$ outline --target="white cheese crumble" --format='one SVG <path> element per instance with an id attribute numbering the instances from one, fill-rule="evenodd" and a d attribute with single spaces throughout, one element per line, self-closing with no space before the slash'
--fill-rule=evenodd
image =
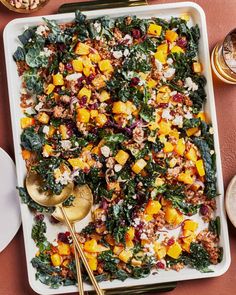
<path id="1" fill-rule="evenodd" d="M 155 64 L 158 72 L 161 72 L 163 67 L 162 63 L 158 60 L 156 58 L 155 60 Z"/>
<path id="2" fill-rule="evenodd" d="M 71 140 L 61 140 L 61 145 L 64 150 L 69 150 L 71 148 L 72 144 L 70 141 Z"/>
<path id="3" fill-rule="evenodd" d="M 122 51 L 121 50 L 119 51 L 113 51 L 113 57 L 117 59 L 121 58 L 123 55 Z"/>
<path id="4" fill-rule="evenodd" d="M 105 222 L 106 220 L 106 216 L 104 215 L 101 216 L 101 221 Z"/>
<path id="5" fill-rule="evenodd" d="M 108 146 L 105 146 L 101 147 L 101 152 L 104 157 L 108 158 L 110 154 L 110 148 Z"/>
<path id="6" fill-rule="evenodd" d="M 123 54 L 126 58 L 129 54 L 130 53 L 128 49 L 126 48 L 123 53 Z"/>
<path id="7" fill-rule="evenodd" d="M 42 130 L 43 133 L 47 135 L 49 134 L 49 130 L 50 130 L 49 126 L 45 125 Z"/>
<path id="8" fill-rule="evenodd" d="M 144 233 L 143 232 L 140 236 L 141 239 L 144 240 L 148 239 L 147 235 Z"/>
<path id="9" fill-rule="evenodd" d="M 138 218 L 134 218 L 133 222 L 134 220 L 134 225 L 139 225 L 140 223 L 140 219 Z"/>
<path id="10" fill-rule="evenodd" d="M 211 126 L 209 129 L 209 132 L 212 136 L 214 134 L 214 130 Z"/>
<path id="11" fill-rule="evenodd" d="M 165 70 L 163 74 L 165 78 L 170 78 L 174 75 L 176 70 L 173 68 L 168 68 L 166 71 Z"/>
<path id="12" fill-rule="evenodd" d="M 68 75 L 66 76 L 66 80 L 69 81 L 76 81 L 83 76 L 82 75 L 81 73 L 73 73 L 75 74 Z"/>
<path id="13" fill-rule="evenodd" d="M 115 172 L 117 172 L 121 171 L 122 167 L 123 166 L 119 164 L 115 164 L 114 169 Z"/>
<path id="14" fill-rule="evenodd" d="M 177 125 L 178 127 L 182 128 L 183 124 L 183 118 L 184 117 L 177 115 L 172 122 L 173 125 Z"/>
<path id="15" fill-rule="evenodd" d="M 185 80 L 185 82 L 184 87 L 188 89 L 188 91 L 194 91 L 198 90 L 198 85 L 194 82 L 192 81 L 191 77 L 187 77 Z"/>
<path id="16" fill-rule="evenodd" d="M 40 110 L 43 106 L 43 102 L 39 102 L 35 107 L 35 109 L 38 113 Z"/>
<path id="17" fill-rule="evenodd" d="M 129 45 L 132 44 L 133 39 L 132 36 L 131 36 L 128 34 L 126 34 L 123 39 L 124 41 L 128 41 L 125 43 Z"/>
<path id="18" fill-rule="evenodd" d="M 170 65 L 174 64 L 173 63 L 173 59 L 172 58 L 168 58 L 167 60 L 167 64 Z"/>
<path id="19" fill-rule="evenodd" d="M 43 33 L 45 33 L 50 30 L 49 29 L 48 27 L 44 25 L 41 25 L 37 27 L 36 34 L 41 35 L 42 37 Z"/>
<path id="20" fill-rule="evenodd" d="M 70 175 L 68 171 L 64 171 L 62 175 L 61 173 L 61 176 L 54 181 L 57 183 L 59 183 L 63 185 L 67 185 L 71 180 Z"/>
<path id="21" fill-rule="evenodd" d="M 172 120 L 173 118 L 174 117 L 170 114 L 170 110 L 168 109 L 164 109 L 162 113 L 162 118 L 168 120 Z"/>
<path id="22" fill-rule="evenodd" d="M 183 116 L 187 119 L 189 119 L 193 118 L 192 112 L 191 114 L 189 111 Z"/>
<path id="23" fill-rule="evenodd" d="M 45 55 L 43 56 L 50 57 L 52 55 L 53 51 L 52 51 L 46 47 L 45 47 L 43 51 L 43 52 L 40 53 L 40 55 Z"/>
<path id="24" fill-rule="evenodd" d="M 94 27 L 97 33 L 100 33 L 102 28 L 101 27 L 101 23 L 99 22 L 95 22 L 94 25 Z"/>

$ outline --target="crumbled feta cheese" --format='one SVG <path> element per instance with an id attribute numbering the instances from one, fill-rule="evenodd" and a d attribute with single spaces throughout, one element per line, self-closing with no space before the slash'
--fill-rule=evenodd
<path id="1" fill-rule="evenodd" d="M 81 73 L 75 73 L 73 74 L 67 75 L 66 78 L 67 81 L 76 81 L 83 76 L 82 75 Z"/>
<path id="2" fill-rule="evenodd" d="M 20 91 L 21 94 L 27 94 L 27 89 L 26 88 L 22 88 Z"/>
<path id="3" fill-rule="evenodd" d="M 42 130 L 43 133 L 47 135 L 49 134 L 49 130 L 50 130 L 49 126 L 45 125 Z"/>
<path id="4" fill-rule="evenodd" d="M 71 148 L 72 144 L 70 141 L 71 140 L 61 140 L 61 145 L 64 150 L 69 150 Z"/>
<path id="5" fill-rule="evenodd" d="M 168 68 L 166 71 L 165 70 L 163 74 L 165 78 L 170 78 L 174 75 L 176 70 L 173 68 Z"/>
<path id="6" fill-rule="evenodd" d="M 116 204 L 121 205 L 122 205 L 124 201 L 125 200 L 121 200 Z"/>
<path id="7" fill-rule="evenodd" d="M 127 207 L 129 210 L 132 209 L 133 206 L 132 205 L 128 205 Z"/>
<path id="8" fill-rule="evenodd" d="M 43 33 L 45 33 L 50 30 L 49 29 L 48 27 L 44 25 L 41 25 L 37 27 L 36 34 L 41 35 L 42 37 Z"/>
<path id="9" fill-rule="evenodd" d="M 122 165 L 118 164 L 115 164 L 114 169 L 115 172 L 119 172 L 122 168 Z"/>
<path id="10" fill-rule="evenodd" d="M 122 57 L 123 55 L 122 51 L 121 50 L 119 51 L 113 51 L 113 54 L 114 58 L 118 59 Z"/>
<path id="11" fill-rule="evenodd" d="M 172 122 L 173 125 L 177 125 L 178 127 L 182 128 L 183 124 L 183 118 L 184 117 L 177 115 Z"/>
<path id="12" fill-rule="evenodd" d="M 130 53 L 128 49 L 126 48 L 123 53 L 123 54 L 126 58 L 129 54 Z"/>
<path id="13" fill-rule="evenodd" d="M 171 93 L 170 91 L 170 96 L 173 96 L 177 94 L 177 91 L 172 91 Z"/>
<path id="14" fill-rule="evenodd" d="M 209 129 L 209 132 L 212 136 L 214 134 L 214 130 L 211 126 Z"/>
<path id="15" fill-rule="evenodd" d="M 52 244 L 54 247 L 57 247 L 58 245 L 57 241 L 53 241 Z"/>
<path id="16" fill-rule="evenodd" d="M 162 113 L 162 118 L 168 120 L 172 120 L 173 118 L 174 117 L 170 114 L 170 110 L 167 108 L 168 109 L 164 109 Z"/>
<path id="17" fill-rule="evenodd" d="M 185 82 L 184 87 L 188 89 L 188 91 L 194 91 L 198 90 L 198 85 L 194 82 L 192 81 L 191 77 L 187 77 L 185 80 Z"/>
<path id="18" fill-rule="evenodd" d="M 147 235 L 144 233 L 142 233 L 140 237 L 140 238 L 144 240 L 148 239 Z"/>
<path id="19" fill-rule="evenodd" d="M 214 150 L 210 150 L 210 154 L 213 155 L 215 153 Z"/>
<path id="20" fill-rule="evenodd" d="M 132 196 L 133 199 L 137 199 L 137 196 L 135 195 Z"/>
<path id="21" fill-rule="evenodd" d="M 94 28 L 95 28 L 97 33 L 100 33 L 102 28 L 101 25 L 101 23 L 99 22 L 95 22 L 94 24 Z"/>
<path id="22" fill-rule="evenodd" d="M 167 64 L 170 65 L 174 64 L 173 63 L 173 59 L 172 58 L 168 58 L 167 60 Z"/>
<path id="23" fill-rule="evenodd" d="M 189 119 L 193 118 L 192 112 L 191 114 L 189 111 L 183 116 L 187 119 Z"/>
<path id="24" fill-rule="evenodd" d="M 106 216 L 104 215 L 101 216 L 101 221 L 105 222 L 106 220 Z"/>
<path id="25" fill-rule="evenodd" d="M 55 180 L 56 183 L 60 183 L 62 185 L 67 185 L 71 180 L 70 175 L 68 171 L 64 171 L 60 176 L 60 177 Z"/>
<path id="26" fill-rule="evenodd" d="M 158 72 L 161 72 L 163 67 L 162 63 L 158 60 L 156 58 L 155 60 L 155 64 Z"/>
<path id="27" fill-rule="evenodd" d="M 134 218 L 133 222 L 134 220 L 134 225 L 139 225 L 141 221 L 140 220 L 139 218 Z"/>
<path id="28" fill-rule="evenodd" d="M 123 39 L 124 41 L 128 41 L 125 43 L 129 45 L 132 44 L 133 39 L 132 36 L 131 36 L 128 34 L 126 34 Z"/>
<path id="29" fill-rule="evenodd" d="M 35 109 L 38 113 L 40 110 L 43 106 L 43 102 L 39 102 L 35 107 Z"/>
<path id="30" fill-rule="evenodd" d="M 49 57 L 50 57 L 53 52 L 54 51 L 52 51 L 46 47 L 45 46 L 43 53 L 44 56 Z M 40 54 L 41 54 L 41 53 L 40 52 Z"/>
<path id="31" fill-rule="evenodd" d="M 110 148 L 108 146 L 105 146 L 101 147 L 101 152 L 104 157 L 108 158 L 110 154 Z"/>

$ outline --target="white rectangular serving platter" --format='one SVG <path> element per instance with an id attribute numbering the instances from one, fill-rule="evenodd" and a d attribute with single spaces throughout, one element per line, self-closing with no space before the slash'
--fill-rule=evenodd
<path id="1" fill-rule="evenodd" d="M 222 173 L 217 124 L 214 98 L 207 33 L 205 14 L 201 7 L 194 3 L 190 2 L 144 6 L 132 8 L 123 8 L 91 11 L 85 13 L 88 18 L 96 18 L 101 16 L 108 15 L 115 18 L 119 16 L 130 15 L 136 15 L 142 18 L 159 17 L 168 19 L 172 16 L 179 16 L 184 13 L 190 14 L 190 25 L 199 24 L 201 35 L 199 50 L 199 54 L 200 60 L 203 65 L 203 73 L 207 80 L 206 90 L 207 96 L 207 102 L 205 106 L 205 110 L 209 119 L 213 123 L 216 156 L 217 162 L 217 188 L 220 195 L 217 199 L 217 207 L 216 216 L 220 216 L 221 220 L 221 229 L 220 246 L 224 248 L 224 253 L 222 262 L 210 268 L 215 272 L 207 273 L 201 273 L 193 269 L 186 268 L 178 272 L 172 270 L 168 271 L 160 270 L 157 275 L 151 274 L 149 277 L 137 280 L 133 279 L 128 279 L 123 282 L 117 280 L 110 282 L 103 282 L 100 284 L 103 289 L 109 288 L 127 287 L 184 280 L 206 278 L 220 276 L 226 272 L 230 264 L 230 252 L 227 223 L 224 208 L 224 193 Z M 26 173 L 25 163 L 21 156 L 20 139 L 21 130 L 20 125 L 20 119 L 23 115 L 20 105 L 20 94 L 21 82 L 17 72 L 17 68 L 12 56 L 16 49 L 20 44 L 17 38 L 24 30 L 26 26 L 33 26 L 43 23 L 42 17 L 38 17 L 21 18 L 13 20 L 5 27 L 4 36 L 5 55 L 7 72 L 10 105 L 17 173 L 17 180 L 18 186 L 23 186 Z M 51 289 L 35 279 L 35 271 L 30 262 L 37 251 L 34 242 L 31 238 L 31 233 L 33 217 L 26 205 L 21 204 L 21 210 L 27 263 L 28 275 L 30 285 L 34 291 L 40 294 L 64 294 L 78 291 L 76 286 L 61 287 L 58 289 Z M 48 238 L 51 242 L 55 239 L 58 232 L 67 230 L 63 225 L 53 225 L 48 222 Z M 60 23 L 71 22 L 74 18 L 74 12 L 67 14 L 63 14 L 44 16 L 49 19 L 54 19 Z M 93 287 L 85 283 L 84 288 L 86 291 L 93 290 Z M 198 216 L 198 222 L 200 223 L 199 230 L 206 227 Z M 77 225 L 77 229 L 81 229 L 86 222 L 86 220 Z M 178 230 L 170 232 L 173 235 L 178 235 Z"/>

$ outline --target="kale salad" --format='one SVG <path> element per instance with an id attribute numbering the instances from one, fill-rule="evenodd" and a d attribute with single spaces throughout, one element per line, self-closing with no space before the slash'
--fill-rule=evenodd
<path id="1" fill-rule="evenodd" d="M 94 274 L 98 281 L 133 278 L 138 279 L 172 269 L 178 271 L 186 267 L 194 268 L 202 272 L 211 272 L 210 265 L 219 263 L 222 258 L 222 249 L 219 245 L 220 221 L 215 215 L 217 195 L 215 157 L 212 128 L 203 109 L 206 98 L 205 88 L 206 80 L 202 74 L 203 68 L 198 56 L 199 26 L 190 26 L 188 15 L 163 19 L 157 17 L 142 19 L 135 16 L 118 17 L 114 19 L 107 17 L 88 19 L 81 12 L 77 11 L 73 22 L 60 24 L 55 21 L 44 19 L 41 25 L 27 28 L 19 38 L 21 44 L 13 55 L 22 81 L 21 94 L 21 107 L 25 115 L 20 122 L 22 130 L 21 137 L 22 156 L 28 170 L 32 169 L 42 176 L 44 190 L 59 194 L 70 181 L 77 185 L 88 184 L 93 193 L 94 201 L 91 221 L 77 236 Z M 36 279 L 53 288 L 77 283 L 72 239 L 68 232 L 59 232 L 54 241 L 48 242 L 46 221 L 56 222 L 51 216 L 54 208 L 41 207 L 31 199 L 25 187 L 20 187 L 19 192 L 21 199 L 35 214 L 35 223 L 32 229 L 32 238 L 39 249 L 31 263 L 36 270 Z M 73 201 L 72 195 L 64 206 L 70 206 Z"/>

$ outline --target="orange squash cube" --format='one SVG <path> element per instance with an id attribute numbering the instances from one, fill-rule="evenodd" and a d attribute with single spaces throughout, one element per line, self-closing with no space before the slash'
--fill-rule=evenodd
<path id="1" fill-rule="evenodd" d="M 44 124 L 48 124 L 48 123 L 50 119 L 50 118 L 48 114 L 44 112 L 40 112 L 37 116 L 37 120 L 41 123 Z"/>
<path id="2" fill-rule="evenodd" d="M 198 223 L 194 221 L 190 220 L 185 220 L 183 228 L 184 229 L 192 231 L 195 231 L 198 227 Z"/>
<path id="3" fill-rule="evenodd" d="M 189 230 L 183 230 L 183 235 L 182 239 L 184 243 L 189 243 L 189 244 L 194 240 L 196 236 L 194 232 Z"/>
<path id="4" fill-rule="evenodd" d="M 165 220 L 170 224 L 174 224 L 175 221 L 178 216 L 178 213 L 176 209 L 171 207 L 167 207 L 165 211 Z"/>
<path id="5" fill-rule="evenodd" d="M 96 53 L 90 53 L 89 56 L 90 60 L 95 63 L 99 63 L 97 62 L 101 61 L 101 58 L 98 52 L 94 52 Z"/>
<path id="6" fill-rule="evenodd" d="M 53 254 L 52 254 L 50 258 L 51 258 L 51 263 L 52 261 L 53 266 L 57 267 L 61 265 L 62 261 L 62 260 L 61 256 L 57 253 Z"/>
<path id="7" fill-rule="evenodd" d="M 183 138 L 179 139 L 177 142 L 177 146 L 176 144 L 174 151 L 175 149 L 175 151 L 178 155 L 183 156 L 185 151 L 185 142 Z"/>
<path id="8" fill-rule="evenodd" d="M 196 162 L 196 166 L 199 176 L 204 176 L 205 174 L 205 172 L 204 163 L 202 159 L 197 161 Z"/>
<path id="9" fill-rule="evenodd" d="M 95 253 L 93 252 L 97 252 L 97 241 L 95 239 L 91 239 L 91 240 L 86 241 L 84 245 L 84 250 L 88 252 Z"/>
<path id="10" fill-rule="evenodd" d="M 199 112 L 196 117 L 201 119 L 202 121 L 206 122 L 206 116 L 205 112 Z"/>
<path id="11" fill-rule="evenodd" d="M 88 262 L 89 266 L 92 271 L 96 271 L 97 270 L 98 262 L 96 257 L 90 257 L 92 258 L 88 258 Z"/>
<path id="12" fill-rule="evenodd" d="M 116 114 L 121 114 L 121 113 L 125 114 L 127 112 L 127 108 L 125 103 L 121 101 L 116 101 L 118 102 L 114 102 L 113 105 L 112 112 Z"/>
<path id="13" fill-rule="evenodd" d="M 81 59 L 74 59 L 76 60 L 72 60 L 72 66 L 74 71 L 78 72 L 82 72 L 83 70 L 83 63 Z"/>
<path id="14" fill-rule="evenodd" d="M 161 120 L 159 124 L 159 134 L 164 135 L 168 135 L 171 131 L 171 124 L 168 120 L 168 122 L 163 120 Z"/>
<path id="15" fill-rule="evenodd" d="M 46 93 L 48 95 L 50 95 L 53 91 L 55 89 L 55 85 L 53 84 L 49 84 L 46 88 L 45 94 Z"/>
<path id="16" fill-rule="evenodd" d="M 198 161 L 197 160 L 197 154 L 195 149 L 191 147 L 187 153 L 186 151 L 185 157 L 190 160 L 194 162 Z"/>
<path id="17" fill-rule="evenodd" d="M 149 200 L 146 207 L 145 212 L 150 215 L 156 214 L 160 211 L 161 207 L 161 205 L 159 201 L 155 200 Z"/>
<path id="18" fill-rule="evenodd" d="M 176 45 L 171 49 L 171 53 L 184 53 L 184 50 L 180 47 Z"/>
<path id="19" fill-rule="evenodd" d="M 147 85 L 149 88 L 153 88 L 157 85 L 157 81 L 153 80 L 155 79 L 150 78 L 149 80 L 148 78 Z"/>
<path id="20" fill-rule="evenodd" d="M 122 150 L 119 150 L 115 157 L 115 159 L 119 164 L 123 166 L 127 161 L 129 157 L 129 154 L 126 152 Z"/>
<path id="21" fill-rule="evenodd" d="M 181 244 L 182 249 L 187 252 L 190 253 L 190 243 L 187 243 L 185 242 Z"/>
<path id="22" fill-rule="evenodd" d="M 167 61 L 167 54 L 162 51 L 157 51 L 154 55 L 155 59 L 157 59 L 160 63 L 165 64 Z"/>
<path id="23" fill-rule="evenodd" d="M 87 44 L 80 42 L 76 45 L 75 52 L 76 54 L 81 55 L 88 55 L 90 52 L 90 48 L 91 50 L 90 46 L 87 45 Z"/>
<path id="24" fill-rule="evenodd" d="M 133 254 L 131 250 L 123 250 L 119 255 L 119 259 L 124 262 L 126 263 L 132 258 Z"/>
<path id="25" fill-rule="evenodd" d="M 132 171 L 136 173 L 137 174 L 141 172 L 147 164 L 147 162 L 143 159 L 139 159 L 139 161 L 138 159 L 132 167 Z"/>
<path id="26" fill-rule="evenodd" d="M 66 256 L 71 254 L 71 252 L 70 245 L 62 242 L 59 242 L 58 245 L 58 251 L 59 255 L 66 255 Z"/>
<path id="27" fill-rule="evenodd" d="M 20 122 L 21 124 L 21 128 L 23 129 L 33 126 L 35 123 L 35 119 L 33 118 L 27 117 L 23 117 L 25 118 L 21 118 Z"/>
<path id="28" fill-rule="evenodd" d="M 102 60 L 98 63 L 99 69 L 103 72 L 112 72 L 113 70 L 112 64 L 111 64 L 110 60 L 106 59 L 107 60 Z"/>
<path id="29" fill-rule="evenodd" d="M 178 178 L 178 181 L 182 182 L 189 185 L 193 184 L 193 180 L 191 176 L 192 175 L 190 175 L 186 173 L 183 172 L 179 174 L 177 180 Z"/>
<path id="30" fill-rule="evenodd" d="M 102 91 L 99 96 L 99 100 L 100 102 L 104 102 L 110 99 L 110 93 L 105 90 L 102 90 Z"/>
<path id="31" fill-rule="evenodd" d="M 115 255 L 119 255 L 124 249 L 124 247 L 122 246 L 116 246 L 113 248 L 113 252 Z"/>
<path id="32" fill-rule="evenodd" d="M 168 44 L 166 43 L 164 43 L 160 45 L 157 47 L 157 50 L 158 52 L 161 51 L 166 54 L 168 53 Z"/>
<path id="33" fill-rule="evenodd" d="M 43 149 L 43 153 L 42 153 L 44 157 L 48 157 L 53 155 L 53 147 L 51 145 L 45 144 L 47 145 L 44 145 Z"/>
<path id="34" fill-rule="evenodd" d="M 67 131 L 68 131 L 66 125 L 60 125 L 59 128 L 59 130 L 61 134 L 61 137 L 64 141 L 64 139 L 68 139 L 69 137 Z"/>
<path id="35" fill-rule="evenodd" d="M 193 67 L 193 71 L 196 73 L 201 73 L 202 72 L 202 68 L 201 63 L 197 62 L 194 62 L 192 66 Z"/>
<path id="36" fill-rule="evenodd" d="M 79 91 L 78 96 L 79 100 L 80 99 L 85 96 L 87 99 L 87 101 L 88 103 L 91 97 L 91 93 L 92 94 L 91 90 L 86 87 L 84 87 Z"/>
<path id="37" fill-rule="evenodd" d="M 193 135 L 197 132 L 198 132 L 199 129 L 196 127 L 192 127 L 194 128 L 190 128 L 186 130 L 186 133 L 188 137 L 192 136 Z"/>
<path id="38" fill-rule="evenodd" d="M 22 151 L 22 156 L 24 160 L 29 160 L 31 156 L 31 152 L 25 149 L 23 150 Z"/>
<path id="39" fill-rule="evenodd" d="M 162 30 L 162 26 L 155 24 L 150 24 L 147 31 L 148 34 L 156 36 L 160 36 Z"/>
<path id="40" fill-rule="evenodd" d="M 173 42 L 177 40 L 178 36 L 178 35 L 175 31 L 171 30 L 166 30 L 165 39 L 172 43 Z"/>
<path id="41" fill-rule="evenodd" d="M 176 241 L 173 245 L 169 246 L 167 251 L 167 255 L 175 259 L 177 259 L 180 255 L 182 253 L 182 249 L 179 243 L 177 242 Z"/>
<path id="42" fill-rule="evenodd" d="M 108 120 L 106 115 L 104 114 L 98 114 L 98 116 L 96 116 L 95 121 L 96 121 L 96 125 L 99 127 L 103 127 L 107 122 L 107 120 Z"/>
<path id="43" fill-rule="evenodd" d="M 92 119 L 98 116 L 98 110 L 91 110 L 90 113 L 90 115 Z"/>
<path id="44" fill-rule="evenodd" d="M 163 151 L 165 152 L 163 153 L 169 153 L 173 151 L 174 149 L 174 147 L 170 142 L 166 142 L 164 145 Z"/>
<path id="45" fill-rule="evenodd" d="M 73 168 L 74 169 L 80 169 L 84 170 L 85 168 L 89 168 L 89 165 L 86 163 L 80 158 L 70 158 L 72 159 L 68 159 L 68 161 Z"/>
<path id="46" fill-rule="evenodd" d="M 126 233 L 125 236 L 126 240 L 133 240 L 135 236 L 135 231 L 134 227 L 129 227 L 129 228 Z"/>
<path id="47" fill-rule="evenodd" d="M 89 110 L 88 110 L 84 108 L 81 108 L 77 110 L 77 121 L 83 123 L 88 123 L 90 119 L 90 114 Z"/>
<path id="48" fill-rule="evenodd" d="M 64 85 L 64 79 L 62 74 L 58 73 L 54 75 L 53 76 L 53 82 L 54 86 L 60 86 Z"/>

